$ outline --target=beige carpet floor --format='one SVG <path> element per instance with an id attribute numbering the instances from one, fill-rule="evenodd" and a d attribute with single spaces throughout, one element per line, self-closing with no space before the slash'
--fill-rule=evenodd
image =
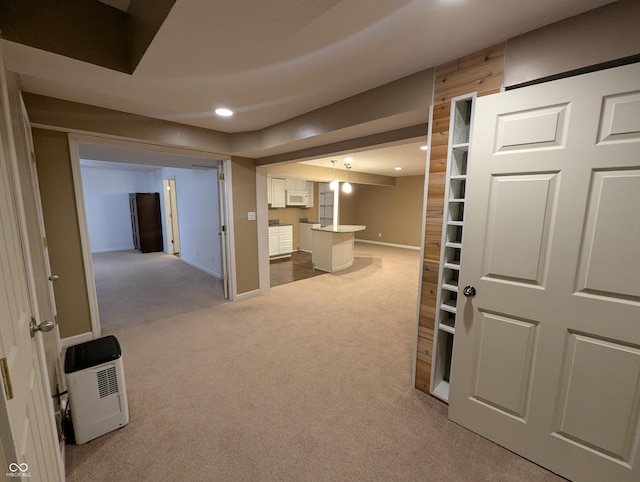
<path id="1" fill-rule="evenodd" d="M 418 252 L 357 242 L 355 266 L 347 270 L 275 287 L 267 294 L 187 313 L 113 328 L 122 346 L 131 422 L 126 426 L 83 445 L 67 447 L 67 480 L 74 482 L 123 481 L 542 481 L 561 480 L 549 472 L 447 420 L 447 405 L 411 387 L 416 301 L 420 261 Z"/>
<path id="2" fill-rule="evenodd" d="M 101 326 L 103 330 L 117 325 L 140 323 L 178 315 L 224 302 L 222 281 L 184 262 L 178 257 L 160 252 L 144 253 L 134 250 L 116 252 L 98 253 L 92 255 Z"/>

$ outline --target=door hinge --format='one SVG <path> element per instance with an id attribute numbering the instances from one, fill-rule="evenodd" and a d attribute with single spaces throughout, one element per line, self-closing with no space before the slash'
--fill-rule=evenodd
<path id="1" fill-rule="evenodd" d="M 43 248 L 46 249 L 48 248 L 47 238 L 45 237 L 43 237 L 42 240 L 43 244 Z"/>
<path id="2" fill-rule="evenodd" d="M 220 173 L 219 176 L 219 180 L 224 181 L 225 177 L 224 178 L 224 173 Z"/>
<path id="3" fill-rule="evenodd" d="M 30 153 L 31 160 L 33 164 L 36 164 L 36 160 L 35 153 L 36 152 L 32 151 Z"/>
<path id="4" fill-rule="evenodd" d="M 224 225 L 222 225 L 222 232 L 226 233 L 226 226 Z"/>
<path id="5" fill-rule="evenodd" d="M 6 358 L 0 358 L 0 370 L 2 374 L 4 388 L 7 400 L 11 400 L 14 396 L 8 364 Z"/>

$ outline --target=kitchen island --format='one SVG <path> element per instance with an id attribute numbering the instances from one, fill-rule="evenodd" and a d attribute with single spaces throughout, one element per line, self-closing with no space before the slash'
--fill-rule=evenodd
<path id="1" fill-rule="evenodd" d="M 312 228 L 312 262 L 315 269 L 330 272 L 338 271 L 352 266 L 354 258 L 354 243 L 355 233 L 367 228 L 363 225 L 333 225 L 325 227 Z"/>

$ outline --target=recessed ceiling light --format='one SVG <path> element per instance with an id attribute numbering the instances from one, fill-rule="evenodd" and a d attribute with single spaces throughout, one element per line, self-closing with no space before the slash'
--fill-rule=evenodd
<path id="1" fill-rule="evenodd" d="M 217 108 L 216 110 L 215 108 L 215 113 L 220 116 L 227 117 L 228 117 L 233 115 L 233 111 L 227 108 Z"/>
<path id="2" fill-rule="evenodd" d="M 400 166 L 393 168 L 397 171 L 401 171 L 402 169 L 402 167 L 398 167 Z"/>
<path id="3" fill-rule="evenodd" d="M 424 151 L 428 150 L 428 146 L 426 145 L 424 145 L 419 148 Z"/>
<path id="4" fill-rule="evenodd" d="M 344 160 L 345 163 L 351 163 L 353 160 L 353 158 L 351 157 L 345 157 Z"/>

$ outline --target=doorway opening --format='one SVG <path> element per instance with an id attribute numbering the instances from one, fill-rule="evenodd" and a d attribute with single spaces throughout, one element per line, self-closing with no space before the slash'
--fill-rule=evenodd
<path id="1" fill-rule="evenodd" d="M 78 203 L 84 205 L 85 225 L 92 275 L 88 282 L 94 287 L 98 326 L 94 323 L 94 333 L 119 326 L 177 315 L 221 303 L 229 298 L 226 251 L 226 233 L 222 227 L 226 224 L 225 187 L 219 180 L 224 169 L 224 161 L 211 158 L 194 158 L 187 155 L 144 150 L 136 146 L 108 145 L 80 141 L 78 145 L 81 192 L 76 192 Z M 148 193 L 155 194 L 158 200 L 157 212 L 160 247 L 148 252 L 135 248 L 135 230 L 132 223 L 133 212 L 128 199 Z M 182 190 L 178 199 L 178 186 Z"/>

